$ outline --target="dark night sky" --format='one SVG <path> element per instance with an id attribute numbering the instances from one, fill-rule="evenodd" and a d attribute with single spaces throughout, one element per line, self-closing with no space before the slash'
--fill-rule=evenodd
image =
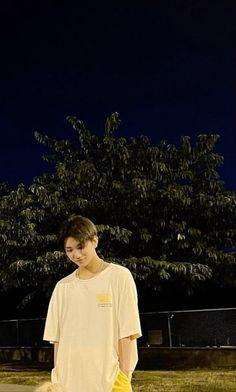
<path id="1" fill-rule="evenodd" d="M 148 135 L 153 143 L 157 143 L 162 139 L 177 144 L 181 135 L 191 135 L 194 141 L 199 133 L 219 133 L 221 137 L 216 150 L 225 156 L 225 163 L 220 172 L 228 189 L 236 190 L 236 156 L 235 107 L 236 101 L 236 2 L 224 0 L 179 0 L 173 1 L 165 0 L 135 3 L 137 2 L 87 2 L 82 6 L 71 2 L 49 1 L 44 3 L 30 1 L 0 2 L 0 46 L 1 50 L 0 73 L 1 80 L 0 97 L 1 142 L 0 161 L 0 180 L 16 184 L 23 182 L 30 185 L 33 177 L 49 170 L 48 165 L 40 157 L 46 152 L 45 148 L 36 142 L 33 134 L 35 129 L 57 138 L 73 138 L 73 131 L 66 121 L 66 115 L 76 115 L 86 123 L 90 129 L 100 133 L 106 116 L 115 111 L 119 112 L 124 124 L 119 133 L 127 137 L 142 134 Z"/>

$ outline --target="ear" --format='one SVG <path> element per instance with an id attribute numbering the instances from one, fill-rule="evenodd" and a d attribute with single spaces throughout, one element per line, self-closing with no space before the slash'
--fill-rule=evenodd
<path id="1" fill-rule="evenodd" d="M 96 236 L 95 235 L 93 240 L 94 242 L 95 248 L 97 248 L 98 244 L 98 237 Z"/>

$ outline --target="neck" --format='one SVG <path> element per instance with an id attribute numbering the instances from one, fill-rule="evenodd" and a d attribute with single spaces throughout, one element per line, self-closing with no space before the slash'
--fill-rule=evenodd
<path id="1" fill-rule="evenodd" d="M 80 269 L 79 267 L 80 273 L 87 272 L 94 274 L 98 272 L 101 268 L 103 264 L 104 263 L 102 259 L 101 259 L 97 256 L 98 257 L 94 257 L 87 266 L 83 267 L 81 265 Z"/>

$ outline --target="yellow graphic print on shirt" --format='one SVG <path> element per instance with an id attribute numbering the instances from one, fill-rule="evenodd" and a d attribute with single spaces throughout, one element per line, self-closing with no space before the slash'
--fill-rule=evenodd
<path id="1" fill-rule="evenodd" d="M 96 298 L 98 307 L 111 307 L 112 305 L 112 294 L 110 293 L 98 293 L 97 295 L 96 293 Z"/>

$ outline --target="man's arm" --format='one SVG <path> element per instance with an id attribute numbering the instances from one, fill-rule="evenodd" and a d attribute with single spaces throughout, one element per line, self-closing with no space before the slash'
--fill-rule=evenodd
<path id="1" fill-rule="evenodd" d="M 58 350 L 59 342 L 53 342 L 54 346 L 54 368 L 56 365 L 57 354 Z"/>
<path id="2" fill-rule="evenodd" d="M 130 366 L 131 346 L 131 340 L 130 336 L 128 337 L 126 337 L 119 340 L 118 345 L 119 360 L 120 370 L 125 373 L 129 378 L 130 376 Z"/>

